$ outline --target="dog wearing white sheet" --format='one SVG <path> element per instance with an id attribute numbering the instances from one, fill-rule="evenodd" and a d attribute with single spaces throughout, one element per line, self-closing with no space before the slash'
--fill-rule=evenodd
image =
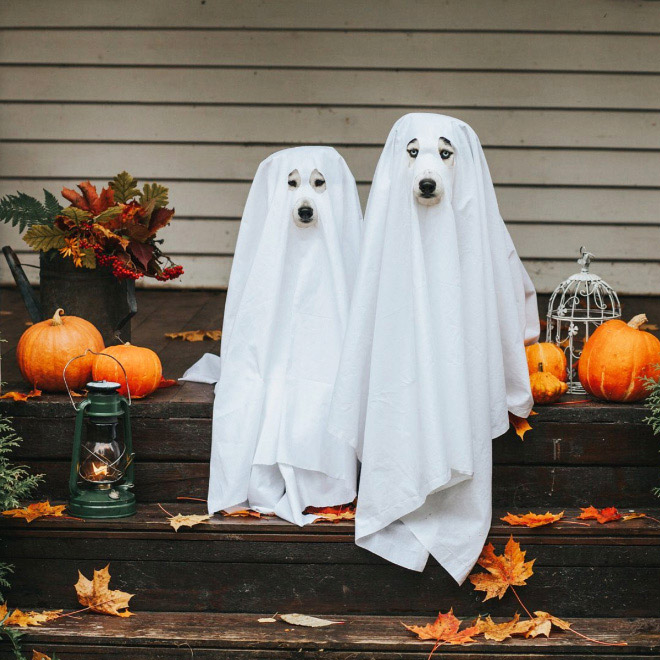
<path id="1" fill-rule="evenodd" d="M 402 117 L 392 128 L 377 167 L 366 211 L 360 264 L 329 419 L 329 433 L 355 451 L 361 463 L 356 523 L 356 544 L 398 564 L 421 572 L 431 553 L 460 584 L 474 565 L 484 545 L 491 521 L 492 440 L 508 429 L 508 411 L 525 418 L 533 406 L 525 355 L 525 344 L 538 340 L 539 326 L 535 292 L 500 215 L 484 154 L 475 132 L 461 120 L 434 114 L 412 114 Z"/>
<path id="2" fill-rule="evenodd" d="M 328 506 L 352 501 L 356 494 L 357 461 L 353 451 L 328 436 L 325 430 L 357 266 L 362 217 L 355 181 L 342 157 L 331 147 L 298 147 L 277 152 L 260 164 L 252 185 L 243 214 L 229 284 L 223 327 L 219 380 L 216 385 L 208 505 L 209 513 L 238 506 L 275 514 L 300 526 L 316 518 L 303 512 L 307 506 Z M 187 372 L 186 379 L 195 380 L 195 375 Z"/>

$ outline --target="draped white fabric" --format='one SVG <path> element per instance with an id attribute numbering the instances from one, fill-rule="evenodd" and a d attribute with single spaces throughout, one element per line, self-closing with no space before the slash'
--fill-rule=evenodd
<path id="1" fill-rule="evenodd" d="M 392 128 L 377 167 L 365 216 L 360 265 L 329 420 L 330 434 L 357 452 L 361 465 L 356 524 L 356 544 L 398 564 L 421 572 L 430 552 L 460 584 L 474 565 L 483 546 L 491 520 L 492 440 L 508 429 L 508 411 L 526 418 L 533 405 L 523 344 L 537 340 L 539 329 L 535 292 L 500 215 L 484 154 L 475 132 L 461 120 L 434 114 L 412 114 L 402 117 Z M 433 179 L 441 196 L 418 197 L 422 179 Z"/>
<path id="2" fill-rule="evenodd" d="M 246 505 L 262 512 L 271 512 L 298 525 L 313 521 L 316 516 L 301 513 L 308 506 L 328 506 L 352 501 L 356 494 L 357 460 L 353 449 L 329 436 L 325 430 L 357 266 L 362 217 L 355 182 L 343 158 L 331 147 L 300 147 L 277 152 L 263 162 L 256 173 L 243 215 L 230 279 L 223 326 L 220 367 L 207 357 L 186 373 L 186 380 L 218 381 L 215 390 L 212 449 L 208 506 L 210 512 Z M 314 212 L 312 217 L 300 218 L 299 208 Z"/>

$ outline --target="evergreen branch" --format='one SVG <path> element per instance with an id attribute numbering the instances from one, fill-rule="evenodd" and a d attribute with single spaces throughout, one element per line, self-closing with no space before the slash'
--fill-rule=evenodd
<path id="1" fill-rule="evenodd" d="M 61 208 L 54 195 L 45 190 L 45 205 L 35 198 L 19 191 L 16 195 L 8 195 L 0 199 L 0 221 L 18 228 L 21 233 L 33 225 L 51 225 Z"/>

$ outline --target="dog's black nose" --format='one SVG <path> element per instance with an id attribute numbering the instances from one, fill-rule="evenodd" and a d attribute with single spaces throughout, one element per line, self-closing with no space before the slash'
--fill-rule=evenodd
<path id="1" fill-rule="evenodd" d="M 433 179 L 427 178 L 423 178 L 425 179 L 420 180 L 419 185 L 420 192 L 424 195 L 432 195 L 436 188 L 436 183 Z"/>
<path id="2" fill-rule="evenodd" d="M 302 206 L 298 208 L 298 214 L 301 220 L 306 222 L 310 221 L 312 217 L 314 212 L 312 208 L 308 206 Z"/>

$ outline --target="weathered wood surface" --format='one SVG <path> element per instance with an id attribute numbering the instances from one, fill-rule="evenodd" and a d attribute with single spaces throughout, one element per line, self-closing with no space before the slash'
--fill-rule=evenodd
<path id="1" fill-rule="evenodd" d="M 218 660 L 228 658 L 331 658 L 335 660 L 358 660 L 394 658 L 425 659 L 433 646 L 432 642 L 418 640 L 404 629 L 398 617 L 339 616 L 345 624 L 315 629 L 291 626 L 284 623 L 258 624 L 256 614 L 175 614 L 142 613 L 129 619 L 84 615 L 76 619 L 62 619 L 28 631 L 24 641 L 35 648 L 54 648 L 63 660 L 85 660 L 90 657 L 115 658 L 180 658 L 189 657 Z M 627 646 L 597 645 L 567 631 L 553 632 L 551 638 L 513 639 L 501 644 L 479 638 L 478 643 L 467 646 L 443 646 L 441 656 L 448 654 L 462 660 L 482 660 L 491 656 L 506 660 L 553 657 L 558 653 L 565 660 L 629 657 L 640 658 L 657 657 L 660 652 L 660 619 L 601 619 L 585 618 L 572 621 L 575 629 L 602 642 L 627 641 Z M 430 611 L 428 616 L 406 618 L 406 624 L 424 625 L 432 619 Z M 262 611 L 261 616 L 273 616 L 271 611 Z M 177 654 L 171 652 L 177 646 Z"/>

